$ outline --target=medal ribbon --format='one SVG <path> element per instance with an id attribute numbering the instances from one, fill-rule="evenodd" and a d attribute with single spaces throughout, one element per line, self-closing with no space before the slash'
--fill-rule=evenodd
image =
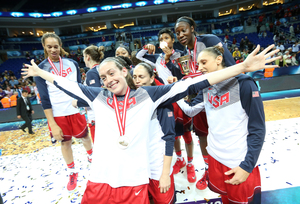
<path id="1" fill-rule="evenodd" d="M 100 64 L 94 64 L 92 67 L 92 69 L 98 65 Z"/>
<path id="2" fill-rule="evenodd" d="M 197 39 L 195 36 L 194 49 L 193 58 L 193 62 L 189 62 L 191 63 L 191 68 L 192 68 L 191 72 L 194 73 L 196 73 L 196 67 L 195 69 L 196 65 L 196 61 L 197 47 Z M 191 55 L 191 52 L 189 48 L 188 47 L 189 55 Z"/>
<path id="3" fill-rule="evenodd" d="M 130 91 L 129 86 L 126 91 L 126 92 L 122 109 L 123 114 L 121 115 L 119 110 L 117 100 L 115 95 L 113 95 L 113 99 L 114 107 L 116 115 L 118 126 L 120 132 L 120 136 L 126 135 L 125 134 L 125 124 L 126 120 L 127 106 Z"/>
<path id="4" fill-rule="evenodd" d="M 52 67 L 54 71 L 56 74 L 57 75 L 62 76 L 63 70 L 63 65 L 61 57 L 59 56 L 60 71 L 60 74 L 50 58 L 48 56 L 48 61 Z"/>

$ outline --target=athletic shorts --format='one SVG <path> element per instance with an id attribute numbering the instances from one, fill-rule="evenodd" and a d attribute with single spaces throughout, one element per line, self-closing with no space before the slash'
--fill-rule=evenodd
<path id="1" fill-rule="evenodd" d="M 201 112 L 195 116 L 193 118 L 193 128 L 197 136 L 203 137 L 207 137 L 208 133 L 208 127 L 206 115 L 206 112 L 203 111 Z"/>
<path id="2" fill-rule="evenodd" d="M 160 193 L 159 182 L 158 180 L 150 179 L 149 186 L 149 199 L 153 199 L 154 203 L 157 204 L 171 204 L 175 203 L 176 199 L 175 198 L 175 187 L 173 174 L 170 175 L 171 181 L 171 185 L 169 190 L 165 193 Z"/>
<path id="3" fill-rule="evenodd" d="M 90 130 L 92 141 L 94 144 L 95 132 L 95 123 L 93 120 L 92 122 L 88 124 Z"/>
<path id="4" fill-rule="evenodd" d="M 133 187 L 123 187 L 113 188 L 109 185 L 104 183 L 96 183 L 89 181 L 88 180 L 87 186 L 82 199 L 81 204 L 136 204 L 149 204 L 148 190 L 149 184 L 146 184 Z"/>
<path id="5" fill-rule="evenodd" d="M 78 113 L 76 114 L 67 116 L 54 117 L 54 119 L 59 127 L 62 129 L 63 135 L 64 140 L 62 142 L 71 140 L 72 136 L 76 138 L 82 138 L 88 135 L 88 130 L 85 116 Z M 52 134 L 51 128 L 50 128 L 49 124 L 48 124 L 50 132 L 50 136 L 53 137 Z"/>
<path id="6" fill-rule="evenodd" d="M 191 131 L 192 123 L 192 118 L 189 117 L 185 114 L 183 112 L 177 104 L 178 103 L 173 103 L 174 114 L 175 122 L 175 128 L 176 136 L 180 136 L 183 135 L 184 132 Z"/>
<path id="7" fill-rule="evenodd" d="M 225 203 L 253 203 L 257 204 L 260 203 L 261 197 L 261 184 L 260 173 L 258 167 L 255 167 L 248 177 L 246 181 L 238 185 L 227 184 L 223 181 L 231 179 L 234 175 L 225 175 L 224 173 L 232 169 L 224 165 L 219 162 L 209 155 L 209 169 L 208 167 L 209 182 L 208 187 L 214 192 L 218 193 L 222 195 L 227 195 L 229 202 L 222 202 Z"/>

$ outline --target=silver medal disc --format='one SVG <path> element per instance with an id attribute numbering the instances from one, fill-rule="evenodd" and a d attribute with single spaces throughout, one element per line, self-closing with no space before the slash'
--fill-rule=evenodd
<path id="1" fill-rule="evenodd" d="M 123 149 L 127 149 L 129 147 L 130 141 L 128 137 L 124 136 L 120 136 L 118 139 L 118 144 L 119 148 Z"/>

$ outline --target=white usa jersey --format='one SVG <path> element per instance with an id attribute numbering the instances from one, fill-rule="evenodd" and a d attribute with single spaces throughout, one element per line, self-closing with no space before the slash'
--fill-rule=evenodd
<path id="1" fill-rule="evenodd" d="M 52 84 L 39 77 L 35 77 L 35 79 L 41 99 L 43 109 L 51 109 L 52 107 L 54 117 L 65 116 L 72 115 L 77 113 L 80 111 L 72 106 L 72 100 L 74 99 L 56 87 Z M 78 64 L 74 61 L 70 59 L 66 58 L 62 58 L 63 68 L 62 76 L 66 78 L 71 81 L 77 82 L 81 82 L 80 72 L 79 71 Z M 43 70 L 55 74 L 54 70 L 50 64 L 46 58 L 45 60 L 38 65 Z M 60 62 L 52 62 L 58 71 L 60 73 Z"/>
<path id="2" fill-rule="evenodd" d="M 149 135 L 149 130 L 151 118 L 156 108 L 162 103 L 167 101 L 168 105 L 192 93 L 197 93 L 204 88 L 210 86 L 205 76 L 196 77 L 192 79 L 188 79 L 169 85 L 164 86 L 142 87 L 137 90 L 131 90 L 129 96 L 127 107 L 127 112 L 125 128 L 125 136 L 130 139 L 130 144 L 128 148 L 124 150 L 120 149 L 118 145 L 118 141 L 120 134 L 115 113 L 112 93 L 107 90 L 102 88 L 85 86 L 78 83 L 69 81 L 63 77 L 55 76 L 54 84 L 63 91 L 67 93 L 79 101 L 84 102 L 95 111 L 95 121 L 96 125 L 94 146 L 93 151 L 93 162 L 91 166 L 90 177 L 90 181 L 96 183 L 105 183 L 114 188 L 124 186 L 136 186 L 149 183 L 150 172 L 149 165 L 149 159 L 148 140 L 152 138 Z M 117 96 L 117 105 L 120 106 L 124 99 L 124 96 Z"/>

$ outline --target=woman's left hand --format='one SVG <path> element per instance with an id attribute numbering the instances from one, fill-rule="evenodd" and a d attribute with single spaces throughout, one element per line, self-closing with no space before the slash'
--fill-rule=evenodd
<path id="1" fill-rule="evenodd" d="M 161 175 L 159 182 L 160 193 L 165 193 L 170 189 L 171 181 L 170 176 L 168 175 Z"/>
<path id="2" fill-rule="evenodd" d="M 279 66 L 277 65 L 266 65 L 278 59 L 280 59 L 280 57 L 268 58 L 279 52 L 279 49 L 274 50 L 270 52 L 269 51 L 275 46 L 274 44 L 269 46 L 261 52 L 262 53 L 256 54 L 258 53 L 260 49 L 260 45 L 257 45 L 256 49 L 252 52 L 250 53 L 246 59 L 242 64 L 244 65 L 244 69 L 243 72 L 251 72 L 256 71 L 260 69 L 271 68 L 276 68 Z"/>
<path id="3" fill-rule="evenodd" d="M 39 73 L 40 69 L 36 64 L 34 61 L 34 59 L 31 60 L 31 65 L 27 64 L 24 64 L 26 65 L 24 66 L 28 68 L 24 68 L 21 69 L 22 71 L 23 78 L 27 78 L 31 76 L 39 76 Z"/>
<path id="4" fill-rule="evenodd" d="M 236 185 L 240 184 L 247 180 L 248 177 L 250 173 L 249 173 L 241 168 L 241 166 L 240 168 L 239 166 L 234 168 L 229 171 L 225 172 L 225 175 L 229 175 L 234 174 L 234 175 L 230 180 L 226 180 L 225 183 L 229 184 Z"/>

